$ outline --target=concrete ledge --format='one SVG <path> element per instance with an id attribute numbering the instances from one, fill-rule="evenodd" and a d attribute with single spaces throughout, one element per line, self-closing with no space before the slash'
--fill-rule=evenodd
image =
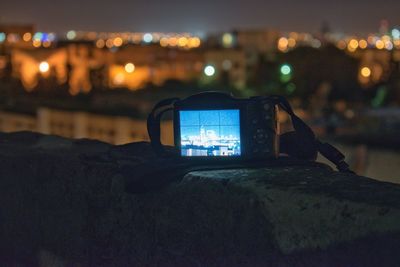
<path id="1" fill-rule="evenodd" d="M 148 143 L 136 143 L 123 146 L 112 146 L 101 142 L 88 140 L 70 140 L 57 137 L 24 132 L 12 134 L 0 134 L 0 262 L 5 266 L 215 266 L 397 266 L 400 260 L 400 186 L 376 181 L 368 178 L 334 172 L 326 168 L 297 166 L 256 169 L 228 170 L 191 172 L 184 177 L 177 177 L 165 187 L 136 194 L 125 193 L 125 180 L 137 177 L 135 166 L 155 160 Z M 121 166 L 131 166 L 132 174 L 121 173 Z M 146 180 L 153 179 L 162 181 L 165 177 L 146 177 Z"/>

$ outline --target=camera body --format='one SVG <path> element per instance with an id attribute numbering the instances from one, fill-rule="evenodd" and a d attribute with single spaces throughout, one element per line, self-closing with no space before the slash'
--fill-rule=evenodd
<path id="1" fill-rule="evenodd" d="M 185 99 L 176 101 L 173 106 L 174 114 L 174 136 L 175 146 L 180 156 L 187 159 L 216 160 L 262 160 L 276 158 L 279 152 L 278 137 L 277 106 L 271 98 L 267 97 L 253 97 L 245 99 L 235 98 L 228 94 L 216 92 L 207 92 L 191 96 Z"/>
<path id="2" fill-rule="evenodd" d="M 183 165 L 179 164 L 175 167 L 202 166 L 211 166 L 207 163 L 223 161 L 246 161 L 251 164 L 255 163 L 264 166 L 267 160 L 273 160 L 279 156 L 279 144 L 282 152 L 290 157 L 307 161 L 315 161 L 319 152 L 330 161 L 342 172 L 353 173 L 345 161 L 345 156 L 333 146 L 327 143 L 323 143 L 316 138 L 311 128 L 295 114 L 289 103 L 284 97 L 276 95 L 272 96 L 259 96 L 246 99 L 235 98 L 228 94 L 216 92 L 206 92 L 191 96 L 182 100 L 178 98 L 170 98 L 162 100 L 155 105 L 147 119 L 147 128 L 153 150 L 156 154 L 170 158 L 170 164 L 175 162 L 177 156 L 182 160 L 187 160 L 195 164 Z M 175 153 L 168 148 L 168 152 L 161 142 L 161 118 L 164 112 L 174 110 L 174 131 Z M 278 106 L 290 116 L 294 130 L 283 134 L 279 135 L 279 126 L 277 118 L 277 110 Z M 277 139 L 281 135 L 281 140 Z M 234 166 L 244 166 L 240 164 Z"/>

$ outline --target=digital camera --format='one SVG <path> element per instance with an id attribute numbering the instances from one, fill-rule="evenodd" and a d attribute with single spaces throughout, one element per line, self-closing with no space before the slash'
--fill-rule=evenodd
<path id="1" fill-rule="evenodd" d="M 151 141 L 157 151 L 165 151 L 160 141 L 160 118 L 165 111 L 173 110 L 175 153 L 179 157 L 192 160 L 196 159 L 225 160 L 260 160 L 276 158 L 279 152 L 278 137 L 277 106 L 271 98 L 261 96 L 244 99 L 234 97 L 225 93 L 213 92 L 206 92 L 191 96 L 182 100 L 174 98 L 165 100 L 156 105 L 148 119 L 148 130 Z"/>

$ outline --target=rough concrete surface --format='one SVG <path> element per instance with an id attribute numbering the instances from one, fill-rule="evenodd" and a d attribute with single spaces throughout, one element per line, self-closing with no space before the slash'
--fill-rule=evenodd
<path id="1" fill-rule="evenodd" d="M 197 171 L 175 176 L 159 174 L 155 177 L 143 174 L 143 165 L 159 164 L 147 143 L 135 143 L 122 146 L 114 146 L 93 140 L 72 140 L 26 132 L 0 135 L 0 266 L 161 266 L 390 266 L 400 266 L 400 186 L 350 174 L 338 173 L 317 164 L 249 169 Z M 125 184 L 134 179 L 137 185 L 160 183 L 160 187 L 148 187 L 135 193 L 126 193 Z"/>

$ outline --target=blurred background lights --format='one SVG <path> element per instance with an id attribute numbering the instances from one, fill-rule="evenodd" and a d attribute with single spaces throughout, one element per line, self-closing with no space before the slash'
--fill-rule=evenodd
<path id="1" fill-rule="evenodd" d="M 337 47 L 340 49 L 344 50 L 347 46 L 346 42 L 342 40 L 341 40 L 337 43 Z"/>
<path id="2" fill-rule="evenodd" d="M 105 45 L 105 41 L 102 39 L 100 39 L 96 41 L 96 47 L 99 48 L 103 48 Z"/>
<path id="3" fill-rule="evenodd" d="M 214 75 L 215 73 L 215 68 L 211 65 L 207 65 L 204 69 L 204 73 L 206 76 L 210 76 L 209 77 Z"/>
<path id="4" fill-rule="evenodd" d="M 291 49 L 292 48 L 296 46 L 296 40 L 293 38 L 289 38 L 288 41 L 288 45 Z"/>
<path id="5" fill-rule="evenodd" d="M 143 35 L 143 41 L 146 43 L 151 43 L 153 41 L 153 37 L 152 34 L 148 33 L 147 33 Z"/>
<path id="6" fill-rule="evenodd" d="M 51 42 L 46 40 L 47 41 L 45 41 L 42 43 L 43 47 L 47 48 L 51 46 Z"/>
<path id="7" fill-rule="evenodd" d="M 178 44 L 180 47 L 185 47 L 188 43 L 188 39 L 185 37 L 181 37 L 180 39 L 179 37 Z"/>
<path id="8" fill-rule="evenodd" d="M 168 46 L 169 40 L 168 42 L 168 38 L 164 37 L 163 36 L 160 40 L 160 44 L 163 48 L 164 47 Z"/>
<path id="9" fill-rule="evenodd" d="M 122 38 L 118 37 L 113 40 L 113 45 L 117 47 L 120 47 L 123 43 L 123 42 Z"/>
<path id="10" fill-rule="evenodd" d="M 393 29 L 392 32 L 392 37 L 395 39 L 400 39 L 400 30 L 398 29 Z"/>
<path id="11" fill-rule="evenodd" d="M 6 34 L 2 32 L 0 34 L 0 43 L 4 42 L 6 38 Z"/>
<path id="12" fill-rule="evenodd" d="M 42 41 L 43 35 L 44 34 L 40 32 L 36 32 L 33 37 L 34 40 L 37 40 Z"/>
<path id="13" fill-rule="evenodd" d="M 359 45 L 357 40 L 355 39 L 351 39 L 348 45 L 349 52 L 350 51 L 355 51 L 358 47 Z"/>
<path id="14" fill-rule="evenodd" d="M 55 41 L 56 37 L 54 33 L 49 33 L 47 37 L 47 40 L 51 42 Z"/>
<path id="15" fill-rule="evenodd" d="M 316 39 L 314 39 L 311 44 L 312 47 L 315 48 L 320 48 L 322 44 L 320 40 Z"/>
<path id="16" fill-rule="evenodd" d="M 359 41 L 358 44 L 361 49 L 366 49 L 368 45 L 367 41 L 363 39 Z"/>
<path id="17" fill-rule="evenodd" d="M 385 42 L 387 42 L 391 40 L 390 36 L 386 35 L 384 35 L 383 37 L 382 35 L 382 40 Z"/>
<path id="18" fill-rule="evenodd" d="M 385 42 L 385 48 L 388 50 L 392 50 L 393 48 L 393 43 L 389 41 Z"/>
<path id="19" fill-rule="evenodd" d="M 281 37 L 278 41 L 278 48 L 280 51 L 285 52 L 288 48 L 288 46 L 289 42 L 287 38 L 283 37 Z"/>
<path id="20" fill-rule="evenodd" d="M 160 40 L 161 36 L 161 34 L 159 33 L 153 33 L 152 36 L 152 42 L 158 42 Z"/>
<path id="21" fill-rule="evenodd" d="M 371 35 L 369 36 L 368 36 L 367 40 L 370 45 L 374 45 L 376 42 L 376 37 Z"/>
<path id="22" fill-rule="evenodd" d="M 116 74 L 113 80 L 114 84 L 119 85 L 123 84 L 125 81 L 125 77 L 123 73 L 119 73 L 117 74 Z"/>
<path id="23" fill-rule="evenodd" d="M 177 47 L 178 39 L 175 37 L 171 37 L 173 38 L 169 38 L 169 46 L 175 47 L 176 45 Z"/>
<path id="24" fill-rule="evenodd" d="M 377 40 L 375 44 L 376 48 L 379 49 L 383 49 L 385 47 L 385 43 L 381 40 Z"/>
<path id="25" fill-rule="evenodd" d="M 135 65 L 132 63 L 127 63 L 124 68 L 126 69 L 124 70 L 128 73 L 133 73 L 135 69 Z"/>
<path id="26" fill-rule="evenodd" d="M 19 36 L 18 34 L 14 34 L 10 33 L 9 35 L 8 33 L 7 40 L 7 41 L 11 43 L 15 43 L 19 40 Z"/>
<path id="27" fill-rule="evenodd" d="M 107 48 L 112 48 L 114 44 L 113 40 L 111 39 L 107 39 L 106 44 Z"/>
<path id="28" fill-rule="evenodd" d="M 193 48 L 196 48 L 200 46 L 201 42 L 200 38 L 196 37 L 192 37 L 194 38 L 190 38 L 189 41 L 189 46 Z"/>
<path id="29" fill-rule="evenodd" d="M 49 39 L 48 38 L 48 34 L 46 33 L 42 33 L 42 36 L 41 41 L 43 42 L 44 41 L 48 41 Z"/>
<path id="30" fill-rule="evenodd" d="M 222 37 L 222 43 L 224 47 L 228 48 L 233 46 L 234 38 L 232 34 L 230 33 L 224 33 Z"/>
<path id="31" fill-rule="evenodd" d="M 72 40 L 76 38 L 76 32 L 72 30 L 70 31 L 68 31 L 66 36 L 68 40 Z"/>
<path id="32" fill-rule="evenodd" d="M 232 64 L 231 60 L 226 59 L 226 61 L 225 59 L 222 63 L 222 68 L 226 71 L 230 70 L 232 68 Z"/>
<path id="33" fill-rule="evenodd" d="M 362 76 L 366 78 L 371 76 L 371 72 L 370 68 L 366 67 L 364 67 L 360 70 L 362 71 L 360 72 Z"/>
<path id="34" fill-rule="evenodd" d="M 49 71 L 49 66 L 48 62 L 44 61 L 42 61 L 39 65 L 39 70 L 41 73 L 45 73 Z"/>
<path id="35" fill-rule="evenodd" d="M 27 32 L 23 34 L 23 40 L 26 42 L 30 41 L 32 38 L 32 34 L 28 32 Z"/>
<path id="36" fill-rule="evenodd" d="M 36 39 L 37 40 L 33 40 L 32 45 L 36 48 L 37 48 L 41 46 L 41 41 Z"/>
<path id="37" fill-rule="evenodd" d="M 280 72 L 284 75 L 288 75 L 290 74 L 292 70 L 290 65 L 286 64 L 283 64 L 280 69 Z"/>

